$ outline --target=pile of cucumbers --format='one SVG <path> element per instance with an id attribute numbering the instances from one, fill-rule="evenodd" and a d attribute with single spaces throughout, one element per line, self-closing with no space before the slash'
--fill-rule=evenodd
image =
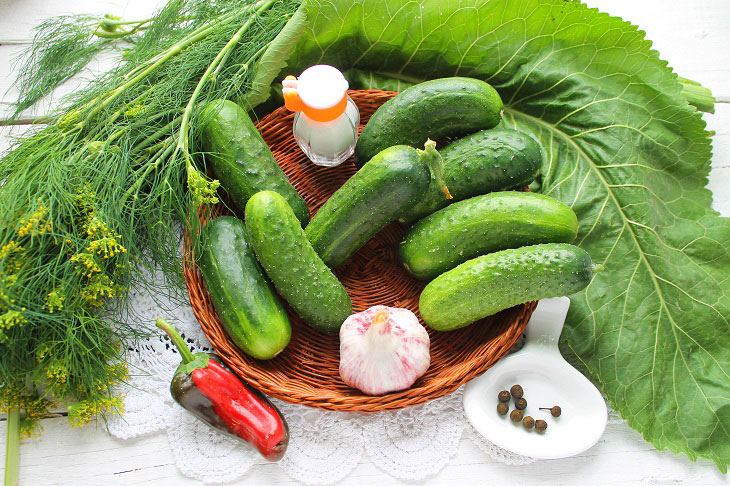
<path id="1" fill-rule="evenodd" d="M 205 109 L 202 137 L 208 170 L 219 180 L 238 217 L 225 216 L 214 219 L 204 228 L 199 266 L 220 319 L 235 345 L 257 359 L 270 359 L 285 348 L 291 336 L 291 326 L 280 295 L 305 322 L 321 332 L 336 332 L 352 311 L 351 299 L 333 272 L 384 227 L 394 221 L 412 224 L 398 250 L 402 264 L 414 277 L 428 281 L 419 302 L 421 316 L 432 329 L 443 331 L 459 328 L 514 305 L 538 299 L 570 294 L 586 287 L 592 277 L 592 263 L 586 251 L 572 245 L 578 230 L 577 217 L 569 207 L 552 197 L 517 190 L 536 179 L 542 156 L 538 143 L 526 134 L 500 126 L 503 104 L 497 92 L 486 82 L 469 78 L 455 77 L 423 82 L 404 91 L 377 109 L 363 130 L 354 153 L 358 170 L 322 207 L 310 221 L 306 204 L 285 176 L 245 111 L 230 101 L 213 102 Z M 444 147 L 436 151 L 435 139 Z"/>

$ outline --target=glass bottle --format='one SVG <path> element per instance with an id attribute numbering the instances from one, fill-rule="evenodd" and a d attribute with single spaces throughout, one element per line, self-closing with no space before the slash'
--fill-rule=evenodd
<path id="1" fill-rule="evenodd" d="M 358 108 L 347 94 L 348 82 L 339 70 L 329 65 L 317 65 L 307 68 L 299 77 L 289 76 L 282 82 L 285 105 L 290 110 L 296 112 L 293 124 L 293 133 L 298 145 L 311 161 L 317 165 L 332 167 L 341 164 L 353 154 L 357 138 L 360 117 Z"/>

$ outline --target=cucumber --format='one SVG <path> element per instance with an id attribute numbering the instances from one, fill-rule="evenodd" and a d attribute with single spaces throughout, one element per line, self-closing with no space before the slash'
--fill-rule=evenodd
<path id="1" fill-rule="evenodd" d="M 535 300 L 572 294 L 581 290 L 589 284 L 593 274 L 591 259 L 586 251 L 573 245 L 561 243 L 552 243 L 505 250 L 485 255 L 468 261 L 434 279 L 424 288 L 419 301 L 419 309 L 425 323 L 435 330 L 446 331 L 464 327 L 478 320 L 513 306 Z"/>
<path id="2" fill-rule="evenodd" d="M 572 243 L 577 236 L 578 224 L 577 218 L 572 209 L 559 200 L 541 194 L 509 191 L 482 195 L 453 204 L 423 219 L 412 226 L 399 247 L 400 260 L 409 272 L 419 279 L 429 280 L 472 258 L 499 250 L 543 243 Z"/>
<path id="3" fill-rule="evenodd" d="M 542 156 L 540 145 L 530 136 L 522 132 L 499 126 L 493 129 L 480 131 L 457 140 L 440 150 L 443 159 L 445 180 L 454 199 L 445 200 L 437 184 L 433 180 L 424 197 L 398 220 L 404 223 L 411 223 L 455 202 L 486 193 L 526 186 L 535 179 L 541 165 Z"/>
<path id="4" fill-rule="evenodd" d="M 249 240 L 260 263 L 278 291 L 304 321 L 316 329 L 325 332 L 337 332 L 344 321 L 352 312 L 352 303 L 344 287 L 319 257 L 306 237 L 296 217 L 284 198 L 274 191 L 262 191 L 252 196 L 246 205 L 245 214 Z"/>
<path id="5" fill-rule="evenodd" d="M 265 190 L 272 190 L 282 195 L 292 208 L 302 226 L 306 226 L 310 216 L 306 203 L 291 184 L 282 170 L 259 132 L 244 109 L 235 103 L 225 100 L 215 100 L 206 105 L 201 115 L 203 123 L 201 142 L 206 155 L 206 162 L 214 177 L 220 181 L 221 186 L 229 197 L 238 216 L 243 218 L 246 203 L 253 194 Z"/>
<path id="6" fill-rule="evenodd" d="M 502 100 L 494 88 L 485 82 L 472 78 L 452 77 L 427 81 L 408 88 L 381 106 L 372 116 L 359 137 L 355 150 L 355 164 L 360 167 L 385 148 L 400 144 L 421 147 L 427 139 L 438 139 L 471 133 L 496 126 L 500 121 L 503 107 Z"/>
<path id="7" fill-rule="evenodd" d="M 435 143 L 429 142 L 425 151 L 419 151 L 409 146 L 399 145 L 387 148 L 376 155 L 336 191 L 319 210 L 304 231 L 316 252 L 329 267 L 335 268 L 343 263 L 386 225 L 396 220 L 403 211 L 420 199 L 428 187 L 431 179 L 430 166 L 440 164 L 440 157 L 435 148 Z"/>
<path id="8" fill-rule="evenodd" d="M 274 289 L 264 275 L 248 243 L 243 221 L 232 216 L 222 216 L 211 221 L 203 228 L 201 236 L 202 250 L 198 264 L 202 274 L 215 309 L 226 331 L 236 346 L 248 355 L 258 359 L 271 359 L 286 347 L 291 338 L 291 325 L 285 310 Z"/>

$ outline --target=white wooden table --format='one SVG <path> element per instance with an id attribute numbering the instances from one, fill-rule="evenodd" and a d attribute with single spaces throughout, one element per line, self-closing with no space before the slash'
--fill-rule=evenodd
<path id="1" fill-rule="evenodd" d="M 447 484 L 573 485 L 709 486 L 730 483 L 730 477 L 720 474 L 713 464 L 703 460 L 693 463 L 683 456 L 656 450 L 625 424 L 609 426 L 599 444 L 580 456 L 523 466 L 509 466 L 492 461 L 469 440 L 463 437 L 458 453 L 438 475 L 421 483 L 426 485 Z M 699 81 L 713 91 L 718 101 L 715 115 L 704 115 L 710 129 L 715 131 L 713 165 L 709 186 L 715 196 L 714 207 L 726 216 L 730 214 L 730 95 L 730 0 L 588 0 L 588 4 L 635 23 L 645 30 L 662 57 L 682 76 Z M 43 419 L 44 432 L 41 438 L 24 441 L 21 448 L 21 485 L 36 485 L 197 484 L 178 473 L 165 433 L 124 442 L 108 435 L 101 424 L 71 429 L 65 417 Z M 15 76 L 9 61 L 28 44 L 32 27 L 48 16 L 75 13 L 114 13 L 130 19 L 143 18 L 161 4 L 159 0 L 0 0 L 0 121 L 8 115 L 7 101 L 13 98 L 13 92 L 2 98 Z M 402 483 L 380 471 L 364 454 L 358 467 L 341 483 L 347 485 L 370 484 L 385 485 Z M 293 483 L 277 465 L 255 465 L 239 483 L 275 485 Z M 24 127 L 0 127 L 0 153 L 7 147 L 9 135 L 23 133 Z M 0 420 L 0 451 L 4 452 L 5 422 Z M 69 83 L 57 92 L 69 92 L 76 85 Z M 26 115 L 30 117 L 44 115 L 42 108 Z"/>

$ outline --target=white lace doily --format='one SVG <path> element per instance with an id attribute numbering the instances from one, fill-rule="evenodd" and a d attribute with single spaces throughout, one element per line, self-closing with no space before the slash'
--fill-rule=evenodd
<path id="1" fill-rule="evenodd" d="M 372 414 L 360 414 L 324 411 L 273 400 L 287 420 L 291 438 L 286 454 L 278 464 L 291 478 L 309 485 L 325 485 L 338 483 L 355 468 L 364 452 L 385 473 L 402 480 L 418 480 L 437 474 L 457 452 L 462 433 L 466 433 L 486 455 L 499 462 L 518 465 L 530 463 L 536 460 L 506 451 L 487 441 L 473 430 L 463 413 L 462 393 L 461 388 L 455 393 L 422 405 L 397 411 Z M 142 340 L 129 358 L 130 380 L 118 390 L 126 397 L 123 415 L 111 417 L 107 422 L 108 432 L 119 438 L 126 439 L 157 433 L 166 433 L 179 470 L 185 475 L 210 484 L 229 482 L 244 476 L 250 468 L 265 461 L 257 452 L 238 441 L 217 432 L 192 416 L 173 401 L 168 387 L 179 361 L 179 355 L 169 341 L 161 336 Z M 154 321 L 163 316 L 181 332 L 194 351 L 210 351 L 210 347 L 189 305 L 172 303 L 188 300 L 180 298 L 165 302 L 155 302 L 147 292 L 132 290 L 130 294 L 134 310 L 142 319 L 135 324 L 147 332 L 155 328 Z M 620 419 L 615 413 L 609 416 L 609 423 Z"/>

